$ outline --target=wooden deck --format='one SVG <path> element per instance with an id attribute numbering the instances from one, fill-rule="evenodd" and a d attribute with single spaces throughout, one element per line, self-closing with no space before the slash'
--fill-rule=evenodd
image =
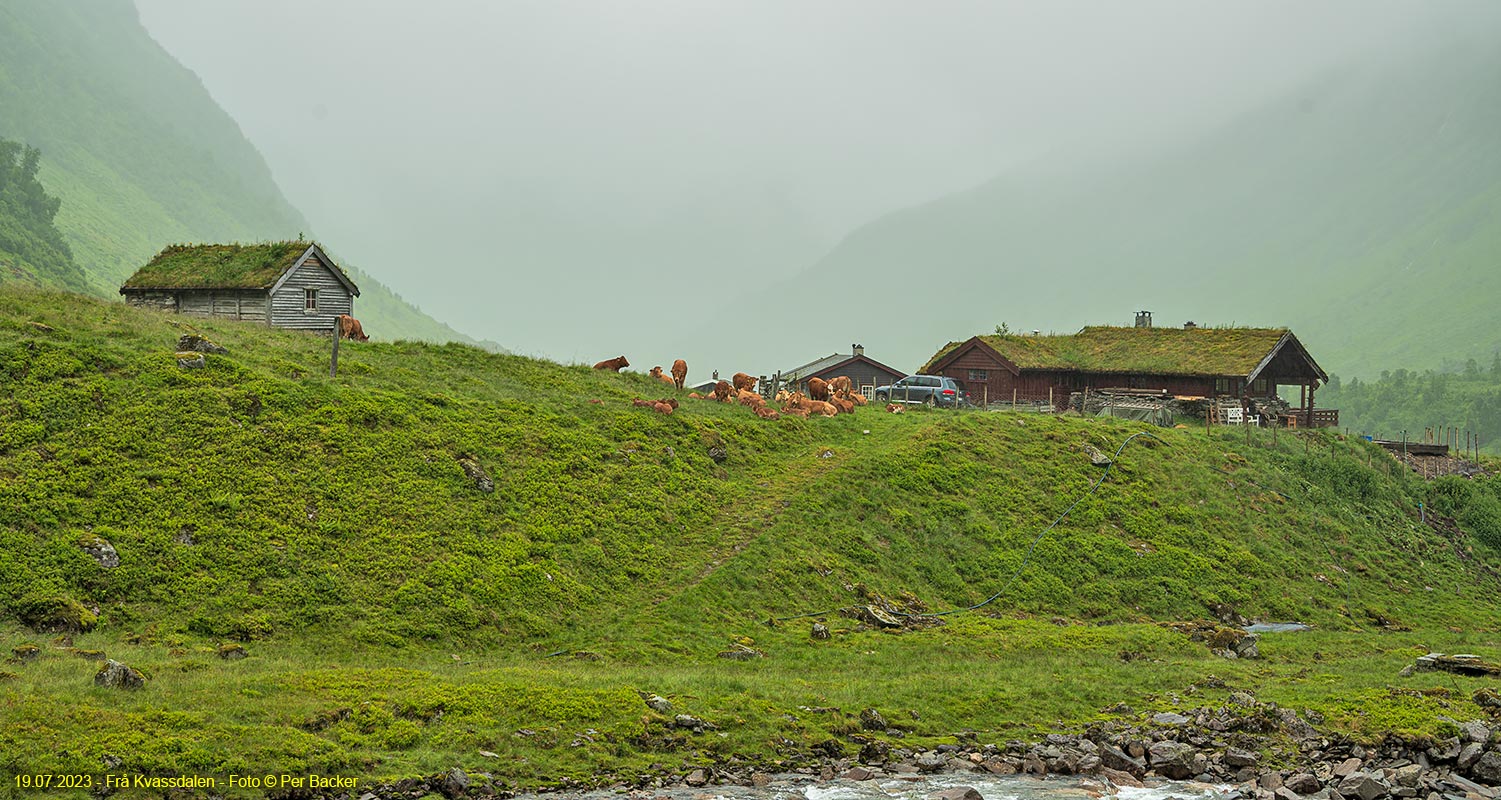
<path id="1" fill-rule="evenodd" d="M 1448 456 L 1450 447 L 1446 444 L 1436 444 L 1408 441 L 1374 440 L 1374 443 L 1384 448 L 1397 452 L 1405 452 L 1412 455 L 1433 456 Z"/>

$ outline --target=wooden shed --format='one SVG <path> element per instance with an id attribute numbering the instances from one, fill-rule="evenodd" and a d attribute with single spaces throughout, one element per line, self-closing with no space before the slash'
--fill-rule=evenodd
<path id="1" fill-rule="evenodd" d="M 1070 393 L 1091 390 L 1150 390 L 1177 397 L 1266 400 L 1279 395 L 1278 386 L 1300 386 L 1300 404 L 1292 409 L 1289 422 L 1301 427 L 1338 425 L 1337 410 L 1313 410 L 1313 391 L 1329 379 L 1302 344 L 1288 329 L 1228 327 L 1153 328 L 1149 324 L 1132 327 L 1092 326 L 1070 335 L 984 335 L 944 345 L 922 369 L 923 373 L 944 375 L 963 381 L 975 402 L 1052 402 L 1056 408 L 1066 408 Z"/>
<path id="2" fill-rule="evenodd" d="M 869 398 L 873 398 L 875 387 L 888 384 L 905 377 L 906 373 L 887 366 L 866 356 L 862 345 L 854 344 L 848 354 L 833 354 L 781 373 L 782 384 L 806 393 L 808 380 L 815 377 L 826 380 L 841 376 L 849 377 L 855 389 Z"/>
<path id="3" fill-rule="evenodd" d="M 252 244 L 170 245 L 126 281 L 120 290 L 127 303 L 177 313 L 245 320 L 282 328 L 330 331 L 335 316 L 354 313 L 354 299 L 360 292 L 349 276 L 315 243 L 299 241 Z"/>

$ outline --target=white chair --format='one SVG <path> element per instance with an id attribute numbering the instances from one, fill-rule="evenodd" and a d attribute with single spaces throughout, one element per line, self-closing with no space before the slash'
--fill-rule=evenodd
<path id="1" fill-rule="evenodd" d="M 1245 424 L 1244 411 L 1242 407 L 1231 407 L 1221 410 L 1224 416 L 1225 424 L 1229 424 L 1238 425 Z"/>

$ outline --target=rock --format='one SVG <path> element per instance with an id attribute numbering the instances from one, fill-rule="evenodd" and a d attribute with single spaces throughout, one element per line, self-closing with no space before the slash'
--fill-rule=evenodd
<path id="1" fill-rule="evenodd" d="M 713 445 L 708 448 L 707 453 L 710 459 L 717 464 L 723 464 L 727 459 L 727 449 L 722 445 Z"/>
<path id="2" fill-rule="evenodd" d="M 1470 769 L 1469 774 L 1477 780 L 1492 785 L 1501 785 L 1501 753 L 1492 751 L 1484 753 Z"/>
<path id="3" fill-rule="evenodd" d="M 825 624 L 816 622 L 811 625 L 810 638 L 817 640 L 828 640 L 832 637 L 830 630 Z"/>
<path id="4" fill-rule="evenodd" d="M 1273 792 L 1284 785 L 1283 777 L 1281 773 L 1276 771 L 1267 771 L 1260 774 L 1257 779 L 1257 784 L 1260 788 L 1269 792 Z"/>
<path id="5" fill-rule="evenodd" d="M 1165 712 L 1156 714 L 1151 718 L 1152 722 L 1159 725 L 1177 726 L 1182 726 L 1190 722 L 1190 718 L 1180 714 L 1168 712 Z"/>
<path id="6" fill-rule="evenodd" d="M 111 543 L 100 537 L 91 535 L 80 541 L 79 546 L 103 568 L 110 569 L 118 567 L 120 563 L 119 555 Z"/>
<path id="7" fill-rule="evenodd" d="M 1464 744 L 1460 752 L 1456 758 L 1456 766 L 1462 770 L 1467 770 L 1479 760 L 1484 751 L 1484 747 L 1483 743 L 1471 741 Z"/>
<path id="8" fill-rule="evenodd" d="M 1445 762 L 1455 760 L 1460 752 L 1461 746 L 1457 737 L 1452 737 L 1437 743 L 1425 752 L 1433 762 Z"/>
<path id="9" fill-rule="evenodd" d="M 1102 467 L 1109 467 L 1113 462 L 1111 458 L 1091 445 L 1085 444 L 1083 447 L 1084 452 L 1089 456 L 1092 465 Z"/>
<path id="10" fill-rule="evenodd" d="M 1247 633 L 1235 641 L 1229 646 L 1238 658 L 1247 659 L 1255 659 L 1259 658 L 1259 647 L 1258 649 L 1259 635 L 1252 633 Z"/>
<path id="11" fill-rule="evenodd" d="M 195 352 L 199 353 L 226 354 L 230 351 L 198 334 L 182 334 L 177 341 L 176 350 L 180 353 L 190 353 Z"/>
<path id="12" fill-rule="evenodd" d="M 695 769 L 688 774 L 685 779 L 685 783 L 691 787 L 700 787 L 705 786 L 708 782 L 708 776 L 704 769 Z"/>
<path id="13" fill-rule="evenodd" d="M 1398 676 L 1404 678 L 1410 677 L 1415 671 L 1415 666 L 1410 664 L 1405 666 L 1399 671 Z"/>
<path id="14" fill-rule="evenodd" d="M 105 651 L 101 650 L 80 649 L 76 649 L 72 651 L 75 656 L 88 661 L 107 661 L 107 655 Z"/>
<path id="15" fill-rule="evenodd" d="M 1274 790 L 1274 796 L 1279 800 L 1302 800 L 1300 795 L 1285 785 Z"/>
<path id="16" fill-rule="evenodd" d="M 38 659 L 42 653 L 41 648 L 33 644 L 23 644 L 13 648 L 13 661 L 20 663 L 30 662 Z"/>
<path id="17" fill-rule="evenodd" d="M 190 352 L 179 352 L 175 354 L 177 367 L 188 369 L 203 369 L 206 365 L 206 361 L 205 357 L 202 353 Z"/>
<path id="18" fill-rule="evenodd" d="M 243 646 L 235 643 L 228 643 L 219 647 L 218 654 L 221 659 L 228 660 L 238 660 L 246 658 L 248 654 Z"/>
<path id="19" fill-rule="evenodd" d="M 1240 706 L 1253 707 L 1257 705 L 1257 699 L 1251 694 L 1244 691 L 1237 691 L 1231 693 L 1228 698 L 1229 703 Z"/>
<path id="20" fill-rule="evenodd" d="M 739 644 L 735 644 L 731 649 L 719 652 L 716 656 L 723 659 L 742 661 L 747 661 L 759 659 L 765 657 L 765 652 Z"/>
<path id="21" fill-rule="evenodd" d="M 757 772 L 752 774 L 750 778 L 750 785 L 754 788 L 765 788 L 769 786 L 772 780 L 772 776 L 766 773 Z"/>
<path id="22" fill-rule="evenodd" d="M 933 752 L 927 752 L 918 755 L 915 761 L 916 766 L 919 772 L 928 773 L 935 773 L 941 771 L 948 762 L 948 758 L 944 754 Z"/>
<path id="23" fill-rule="evenodd" d="M 899 628 L 903 625 L 897 618 L 882 609 L 868 605 L 855 607 L 850 614 L 855 618 L 874 627 L 883 628 Z"/>
<path id="24" fill-rule="evenodd" d="M 458 456 L 458 462 L 465 475 L 474 483 L 476 489 L 484 493 L 494 493 L 494 481 L 473 456 L 466 454 Z"/>
<path id="25" fill-rule="evenodd" d="M 672 712 L 673 707 L 670 701 L 665 698 L 655 694 L 641 693 L 642 698 L 645 705 L 653 710 L 664 714 Z"/>
<path id="26" fill-rule="evenodd" d="M 1230 748 L 1225 752 L 1224 759 L 1224 763 L 1233 767 L 1242 767 L 1253 766 L 1259 762 L 1259 755 L 1254 752 L 1237 748 Z"/>
<path id="27" fill-rule="evenodd" d="M 1484 743 L 1490 738 L 1490 730 L 1483 722 L 1477 721 L 1470 721 L 1461 725 L 1461 739 L 1469 742 Z"/>
<path id="28" fill-rule="evenodd" d="M 985 800 L 980 792 L 973 787 L 959 786 L 930 793 L 926 796 L 927 800 Z"/>
<path id="29" fill-rule="evenodd" d="M 1349 758 L 1344 761 L 1335 767 L 1333 771 L 1334 776 L 1340 778 L 1344 778 L 1358 771 L 1363 762 L 1358 758 Z"/>
<path id="30" fill-rule="evenodd" d="M 885 763 L 889 757 L 890 745 L 883 741 L 873 740 L 862 746 L 858 758 L 861 763 L 870 764 Z"/>
<path id="31" fill-rule="evenodd" d="M 701 733 L 708 729 L 714 729 L 713 725 L 699 718 L 685 714 L 680 714 L 674 717 L 674 727 L 691 730 L 696 733 Z"/>
<path id="32" fill-rule="evenodd" d="M 1322 787 L 1320 782 L 1313 774 L 1304 772 L 1292 775 L 1285 780 L 1284 786 L 1301 795 L 1309 795 L 1319 791 Z"/>
<path id="33" fill-rule="evenodd" d="M 145 678 L 140 672 L 110 658 L 105 663 L 95 675 L 94 680 L 95 684 L 103 687 L 136 690 L 145 687 Z"/>
<path id="34" fill-rule="evenodd" d="M 1125 772 L 1138 777 L 1146 773 L 1146 764 L 1139 759 L 1133 757 L 1114 745 L 1107 745 L 1101 748 L 1100 753 L 1102 764 L 1108 769 Z"/>
<path id="35" fill-rule="evenodd" d="M 467 791 L 471 784 L 471 780 L 462 768 L 454 767 L 444 774 L 438 787 L 444 796 L 451 798 L 462 797 Z"/>
<path id="36" fill-rule="evenodd" d="M 188 545 L 190 546 L 196 544 L 193 534 L 196 529 L 190 525 L 184 525 L 173 537 L 173 541 L 178 544 Z"/>
<path id="37" fill-rule="evenodd" d="M 996 757 L 983 760 L 982 767 L 986 772 L 996 775 L 1012 775 L 1017 773 L 1018 769 L 1016 765 L 1004 759 Z"/>
<path id="38" fill-rule="evenodd" d="M 1192 746 L 1175 741 L 1161 741 L 1153 744 L 1149 749 L 1150 762 L 1154 770 L 1165 777 L 1182 780 L 1196 773 L 1193 767 L 1194 757 L 1198 753 Z"/>
<path id="39" fill-rule="evenodd" d="M 874 778 L 874 773 L 870 770 L 856 765 L 844 773 L 842 777 L 848 780 L 855 781 L 865 781 Z"/>
<path id="40" fill-rule="evenodd" d="M 1144 784 L 1134 775 L 1130 773 L 1105 767 L 1101 767 L 1097 774 L 1117 786 L 1124 786 L 1136 788 L 1143 788 Z"/>
<path id="41" fill-rule="evenodd" d="M 863 729 L 873 731 L 883 731 L 890 727 L 886 719 L 875 708 L 866 708 L 861 711 L 859 715 L 860 722 Z"/>
<path id="42" fill-rule="evenodd" d="M 1358 800 L 1374 800 L 1387 794 L 1390 789 L 1386 784 L 1371 773 L 1363 771 L 1355 771 L 1344 777 L 1335 789 L 1345 798 L 1358 798 Z"/>

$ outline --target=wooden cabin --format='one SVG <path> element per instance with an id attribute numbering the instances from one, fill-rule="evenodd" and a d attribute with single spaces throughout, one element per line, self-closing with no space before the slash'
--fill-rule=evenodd
<path id="1" fill-rule="evenodd" d="M 1266 400 L 1279 395 L 1278 387 L 1300 386 L 1300 401 L 1281 422 L 1302 427 L 1338 426 L 1338 411 L 1329 409 L 1314 410 L 1314 391 L 1329 378 L 1290 330 L 1277 328 L 1215 328 L 1186 325 L 1182 328 L 1152 328 L 1149 322 L 1132 327 L 1092 326 L 1070 335 L 982 335 L 943 346 L 922 369 L 923 373 L 944 375 L 963 381 L 976 403 L 1051 402 L 1059 410 L 1066 408 L 1071 393 L 1117 389 L 1153 391 L 1180 398 Z"/>
<path id="2" fill-rule="evenodd" d="M 873 399 L 875 386 L 890 384 L 906 376 L 905 372 L 894 369 L 866 356 L 863 345 L 853 344 L 850 353 L 830 355 L 781 373 L 781 385 L 806 393 L 808 380 L 816 377 L 826 381 L 839 376 L 849 377 L 855 389 L 869 399 Z"/>
<path id="3" fill-rule="evenodd" d="M 176 313 L 253 321 L 280 328 L 330 331 L 337 315 L 353 315 L 355 298 L 360 292 L 349 276 L 315 243 L 299 241 L 241 245 L 235 244 L 171 245 L 126 280 L 120 290 L 127 303 Z"/>

